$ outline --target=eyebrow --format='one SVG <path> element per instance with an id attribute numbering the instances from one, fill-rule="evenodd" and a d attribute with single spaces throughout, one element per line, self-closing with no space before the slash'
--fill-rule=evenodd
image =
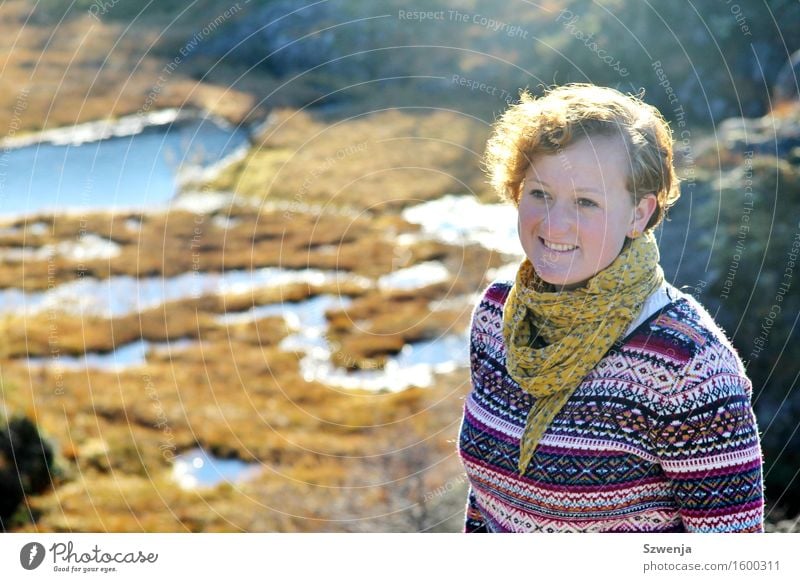
<path id="1" fill-rule="evenodd" d="M 600 195 L 604 194 L 602 192 L 594 188 L 588 187 L 579 187 L 574 189 L 577 192 L 585 192 L 594 193 Z M 534 182 L 546 188 L 550 188 L 549 184 L 543 181 L 534 178 L 527 181 L 529 183 Z"/>
<path id="2" fill-rule="evenodd" d="M 604 194 L 602 192 L 594 188 L 584 187 L 580 187 L 582 188 L 576 188 L 575 191 L 578 192 L 587 192 L 594 193 L 600 195 Z"/>

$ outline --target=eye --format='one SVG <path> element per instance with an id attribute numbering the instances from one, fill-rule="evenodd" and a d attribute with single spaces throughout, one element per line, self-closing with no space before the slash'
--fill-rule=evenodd
<path id="1" fill-rule="evenodd" d="M 539 199 L 543 199 L 547 197 L 547 193 L 541 190 L 537 189 L 529 190 L 529 194 L 533 197 Z"/>
<path id="2" fill-rule="evenodd" d="M 579 198 L 578 201 L 579 206 L 586 207 L 596 207 L 599 205 L 593 201 L 589 199 L 585 198 Z"/>

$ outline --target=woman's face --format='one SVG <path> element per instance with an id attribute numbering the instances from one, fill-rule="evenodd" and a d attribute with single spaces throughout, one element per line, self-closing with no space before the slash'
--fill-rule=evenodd
<path id="1" fill-rule="evenodd" d="M 593 276 L 610 265 L 621 251 L 626 237 L 636 229 L 642 233 L 657 204 L 654 194 L 645 195 L 635 207 L 625 184 L 630 165 L 625 147 L 619 139 L 603 136 L 581 138 L 557 153 L 537 156 L 529 168 L 523 181 L 518 208 L 518 232 L 524 252 L 541 278 L 561 291 L 581 287 Z"/>

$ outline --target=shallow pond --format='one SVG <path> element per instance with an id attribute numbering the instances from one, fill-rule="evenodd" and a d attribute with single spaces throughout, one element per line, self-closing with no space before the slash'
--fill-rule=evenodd
<path id="1" fill-rule="evenodd" d="M 194 489 L 200 487 L 211 487 L 224 483 L 237 483 L 255 477 L 262 471 L 262 466 L 257 463 L 249 463 L 236 459 L 222 459 L 214 456 L 202 448 L 196 448 L 175 457 L 173 464 L 172 477 L 182 489 Z"/>
<path id="2" fill-rule="evenodd" d="M 178 119 L 155 125 L 128 119 L 114 124 L 87 124 L 39 135 L 41 142 L 5 150 L 3 154 L 4 171 L 0 172 L 0 216 L 25 215 L 39 211 L 57 211 L 65 209 L 144 208 L 164 205 L 177 193 L 181 170 L 192 167 L 207 167 L 236 152 L 248 144 L 248 133 L 244 128 L 234 127 L 214 119 Z"/>

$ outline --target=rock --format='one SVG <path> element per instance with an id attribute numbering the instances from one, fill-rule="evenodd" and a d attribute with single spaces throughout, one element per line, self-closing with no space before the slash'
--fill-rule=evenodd
<path id="1" fill-rule="evenodd" d="M 798 87 L 798 78 L 800 78 L 800 49 L 792 54 L 788 62 L 781 70 L 776 78 L 773 88 L 773 98 L 775 103 L 779 105 L 788 101 L 797 101 L 800 97 L 800 90 Z"/>
<path id="2" fill-rule="evenodd" d="M 15 512 L 26 495 L 41 492 L 51 484 L 51 471 L 53 467 L 53 453 L 50 444 L 43 440 L 35 424 L 27 418 L 18 417 L 0 425 L 0 532 L 7 529 L 7 521 Z"/>
<path id="3" fill-rule="evenodd" d="M 800 533 L 800 516 L 796 519 L 787 519 L 779 521 L 775 523 L 765 522 L 765 533 Z"/>
<path id="4" fill-rule="evenodd" d="M 724 121 L 718 126 L 719 142 L 728 149 L 739 153 L 752 152 L 756 155 L 768 155 L 784 159 L 794 159 L 792 154 L 800 145 L 800 101 L 765 116 L 751 119 L 745 118 L 732 118 Z"/>

